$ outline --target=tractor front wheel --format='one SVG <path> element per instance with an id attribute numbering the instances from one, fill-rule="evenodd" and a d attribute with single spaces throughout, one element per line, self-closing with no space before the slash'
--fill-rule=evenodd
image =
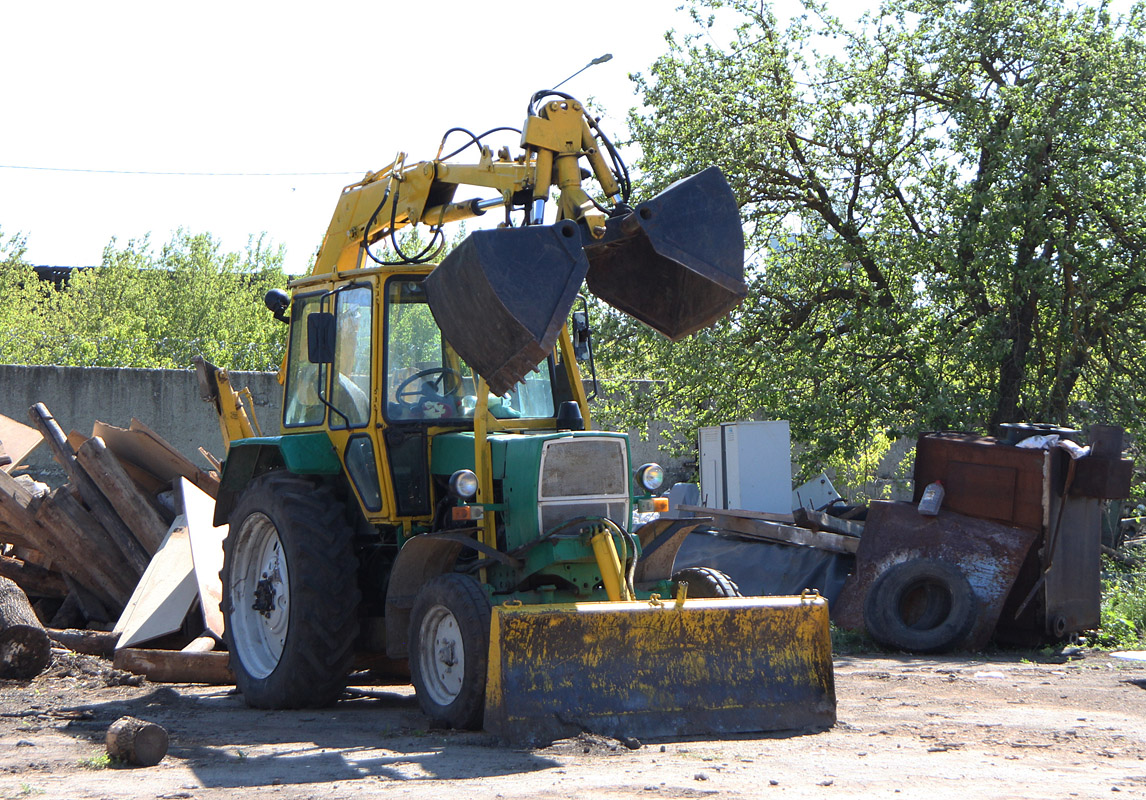
<path id="1" fill-rule="evenodd" d="M 449 727 L 465 729 L 480 729 L 483 721 L 492 604 L 490 598 L 475 579 L 467 575 L 449 573 L 437 577 L 426 583 L 416 596 L 409 627 L 411 677 L 421 709 L 437 723 Z"/>
<path id="2" fill-rule="evenodd" d="M 338 699 L 349 675 L 358 628 L 357 613 L 359 594 L 355 578 L 357 566 L 350 529 L 344 518 L 344 507 L 331 490 L 285 472 L 273 472 L 255 479 L 243 493 L 230 517 L 222 571 L 224 638 L 231 656 L 230 664 L 245 702 L 252 707 L 278 709 L 328 706 Z"/>
<path id="3" fill-rule="evenodd" d="M 706 567 L 690 567 L 679 570 L 672 577 L 672 594 L 676 597 L 680 583 L 688 583 L 686 596 L 693 598 L 729 598 L 742 596 L 738 586 L 727 574 L 717 569 Z"/>

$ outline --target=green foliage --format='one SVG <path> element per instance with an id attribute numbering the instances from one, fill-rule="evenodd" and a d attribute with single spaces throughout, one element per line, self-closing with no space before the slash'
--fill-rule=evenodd
<path id="1" fill-rule="evenodd" d="M 1028 420 L 1078 425 L 1101 420 L 1140 429 L 1139 399 L 1146 394 L 1146 356 L 1140 347 L 1146 323 L 1146 122 L 1136 87 L 1146 69 L 1146 12 L 1140 4 L 1127 18 L 1115 19 L 1105 10 L 1053 0 L 892 0 L 858 27 L 845 27 L 812 1 L 805 16 L 783 27 L 762 4 L 745 0 L 694 1 L 692 31 L 668 35 L 669 51 L 636 80 L 645 105 L 630 117 L 632 137 L 642 150 L 642 191 L 645 195 L 713 163 L 721 167 L 735 190 L 747 233 L 749 298 L 725 322 L 674 345 L 604 307 L 595 308 L 600 373 L 620 388 L 630 378 L 651 378 L 651 387 L 624 393 L 599 416 L 616 424 L 637 422 L 652 404 L 668 412 L 677 449 L 694 447 L 696 425 L 762 416 L 789 419 L 805 465 L 870 462 L 882 442 L 931 429 L 992 430 L 1002 422 Z"/>
<path id="2" fill-rule="evenodd" d="M 1127 567 L 1111 559 L 1103 558 L 1104 571 L 1100 625 L 1096 641 L 1100 646 L 1115 649 L 1143 649 L 1146 645 L 1146 571 Z"/>
<path id="3" fill-rule="evenodd" d="M 123 249 L 109 243 L 99 268 L 74 272 L 61 291 L 38 279 L 23 259 L 22 242 L 9 240 L 0 285 L 7 302 L 0 314 L 0 363 L 153 368 L 188 368 L 194 355 L 201 354 L 217 365 L 231 369 L 276 370 L 284 348 L 286 327 L 267 314 L 262 299 L 268 289 L 285 287 L 281 248 L 271 250 L 262 238 L 252 238 L 244 253 L 225 253 L 209 234 L 190 234 L 181 230 L 156 252 L 148 239 L 129 241 Z"/>

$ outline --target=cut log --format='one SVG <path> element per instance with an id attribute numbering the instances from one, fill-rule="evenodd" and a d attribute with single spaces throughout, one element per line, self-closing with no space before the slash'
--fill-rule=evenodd
<path id="1" fill-rule="evenodd" d="M 76 487 L 88 508 L 107 532 L 126 563 L 134 573 L 133 577 L 137 579 L 145 570 L 149 560 L 147 553 L 93 480 L 79 463 L 65 433 L 43 403 L 37 403 L 28 410 L 30 418 L 43 434 L 55 460 L 64 468 L 72 485 Z"/>
<path id="2" fill-rule="evenodd" d="M 142 675 L 152 682 L 223 684 L 234 685 L 234 676 L 229 666 L 229 652 L 188 652 L 125 648 L 115 651 L 114 668 Z"/>
<path id="3" fill-rule="evenodd" d="M 74 652 L 111 659 L 114 655 L 115 644 L 118 638 L 118 634 L 108 631 L 102 631 L 75 629 L 62 629 L 48 628 L 47 633 L 50 639 L 60 645 Z"/>
<path id="4" fill-rule="evenodd" d="M 158 764 L 166 754 L 169 742 L 167 731 L 157 724 L 129 716 L 120 718 L 109 727 L 106 736 L 106 746 L 108 754 L 113 758 L 131 765 L 148 767 Z"/>
<path id="5" fill-rule="evenodd" d="M 149 556 L 157 551 L 167 529 L 167 525 L 146 497 L 128 475 L 100 437 L 92 437 L 76 450 L 76 456 L 80 464 L 97 485 Z"/>
<path id="6" fill-rule="evenodd" d="M 11 679 L 31 679 L 44 670 L 51 661 L 51 649 L 50 640 L 44 628 L 37 618 L 27 597 L 16 583 L 0 576 L 0 678 Z"/>
<path id="7" fill-rule="evenodd" d="M 204 634 L 196 638 L 182 648 L 181 652 L 190 653 L 206 653 L 214 651 L 218 643 L 215 637 L 209 633 L 205 632 Z"/>
<path id="8" fill-rule="evenodd" d="M 68 590 L 62 576 L 55 572 L 15 558 L 0 555 L 0 575 L 13 581 L 28 595 L 39 597 L 62 598 L 66 597 Z"/>

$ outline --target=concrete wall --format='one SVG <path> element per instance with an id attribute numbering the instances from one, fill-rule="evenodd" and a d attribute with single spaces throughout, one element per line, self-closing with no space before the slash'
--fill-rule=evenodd
<path id="1" fill-rule="evenodd" d="M 28 409 L 37 402 L 43 402 L 66 432 L 74 430 L 89 436 L 95 420 L 126 428 L 133 417 L 150 427 L 194 462 L 206 468 L 207 464 L 197 450 L 202 446 L 218 458 L 225 454 L 214 408 L 200 400 L 195 371 L 0 365 L 0 413 L 28 425 Z M 266 435 L 278 434 L 281 415 L 281 389 L 273 373 L 232 372 L 232 386 L 250 388 L 257 416 Z M 688 474 L 682 460 L 670 459 L 658 450 L 661 428 L 653 425 L 647 441 L 641 441 L 636 431 L 630 431 L 634 465 L 655 461 L 666 467 L 668 481 L 681 480 Z M 54 486 L 65 482 L 63 471 L 54 461 L 46 445 L 42 445 L 26 460 L 34 476 Z"/>
<path id="2" fill-rule="evenodd" d="M 150 427 L 197 464 L 208 466 L 197 450 L 201 446 L 219 458 L 224 454 L 217 418 L 211 406 L 200 399 L 194 371 L 0 365 L 0 413 L 29 425 L 28 409 L 37 402 L 44 403 L 63 429 L 89 435 L 96 420 L 126 428 L 133 417 Z M 254 399 L 255 411 L 267 434 L 278 433 L 282 392 L 273 373 L 233 373 L 234 386 L 249 386 Z M 26 460 L 33 474 L 52 485 L 64 482 L 63 470 L 54 462 L 47 445 L 41 445 Z"/>

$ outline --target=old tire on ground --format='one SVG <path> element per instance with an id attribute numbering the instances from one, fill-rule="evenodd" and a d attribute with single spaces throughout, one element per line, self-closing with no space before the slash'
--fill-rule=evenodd
<path id="1" fill-rule="evenodd" d="M 678 586 L 681 582 L 688 582 L 686 598 L 714 598 L 737 597 L 743 596 L 738 586 L 728 575 L 717 569 L 706 567 L 690 567 L 677 571 L 672 577 L 672 595 L 676 597 Z"/>
<path id="2" fill-rule="evenodd" d="M 248 706 L 274 709 L 320 707 L 332 704 L 341 694 L 351 667 L 358 630 L 357 609 L 360 597 L 356 579 L 357 565 L 350 528 L 344 517 L 344 507 L 330 487 L 321 487 L 304 478 L 280 471 L 258 477 L 244 490 L 230 517 L 222 573 L 224 636 L 237 684 Z"/>
<path id="3" fill-rule="evenodd" d="M 483 721 L 488 658 L 491 603 L 488 595 L 473 577 L 451 573 L 439 576 L 426 583 L 418 593 L 411 614 L 409 633 L 411 677 L 421 709 L 438 724 L 454 728 L 480 729 Z"/>
<path id="4" fill-rule="evenodd" d="M 892 648 L 921 653 L 934 653 L 955 649 L 973 628 L 978 616 L 978 603 L 972 587 L 960 569 L 948 562 L 938 559 L 917 559 L 894 565 L 883 572 L 870 586 L 864 605 L 864 621 L 869 635 L 879 643 Z"/>

